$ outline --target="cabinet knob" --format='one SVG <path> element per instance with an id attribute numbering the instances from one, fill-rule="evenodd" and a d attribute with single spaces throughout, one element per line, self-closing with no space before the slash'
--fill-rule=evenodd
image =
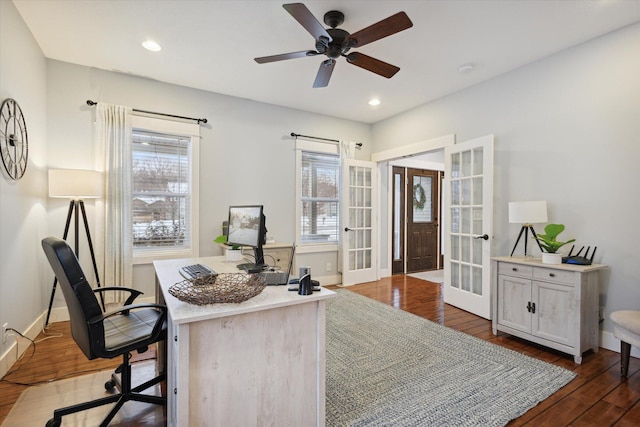
<path id="1" fill-rule="evenodd" d="M 549 273 L 550 278 L 551 277 L 555 277 L 555 274 L 553 273 Z"/>
<path id="2" fill-rule="evenodd" d="M 518 269 L 514 267 L 513 266 L 512 271 L 514 271 L 514 272 L 518 271 Z"/>

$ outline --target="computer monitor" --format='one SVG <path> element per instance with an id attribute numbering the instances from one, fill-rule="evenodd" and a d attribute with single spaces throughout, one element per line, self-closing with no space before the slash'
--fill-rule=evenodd
<path id="1" fill-rule="evenodd" d="M 255 259 L 254 261 L 255 265 L 247 268 L 259 268 L 264 266 L 264 261 L 263 244 L 266 243 L 266 219 L 264 215 L 262 205 L 247 205 L 245 206 L 230 206 L 229 211 L 228 230 L 227 243 L 231 245 L 238 245 L 252 247 L 254 250 Z"/>

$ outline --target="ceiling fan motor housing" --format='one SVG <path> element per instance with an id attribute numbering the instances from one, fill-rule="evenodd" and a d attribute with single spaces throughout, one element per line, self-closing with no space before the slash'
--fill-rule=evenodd
<path id="1" fill-rule="evenodd" d="M 333 40 L 329 43 L 326 52 L 320 52 L 326 54 L 330 58 L 335 59 L 347 53 L 351 46 L 344 42 L 350 34 L 345 30 L 333 28 L 329 28 L 327 31 Z"/>

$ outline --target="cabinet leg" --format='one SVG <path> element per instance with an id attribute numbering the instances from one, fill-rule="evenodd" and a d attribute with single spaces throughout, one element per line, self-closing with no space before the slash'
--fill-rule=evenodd
<path id="1" fill-rule="evenodd" d="M 581 364 L 582 359 L 582 355 L 574 355 L 574 362 L 577 364 Z"/>

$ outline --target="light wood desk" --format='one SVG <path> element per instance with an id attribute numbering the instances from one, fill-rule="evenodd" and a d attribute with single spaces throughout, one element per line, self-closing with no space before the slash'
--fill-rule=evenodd
<path id="1" fill-rule="evenodd" d="M 325 426 L 325 300 L 335 296 L 334 292 L 323 288 L 309 296 L 301 296 L 284 286 L 268 287 L 260 294 L 240 304 L 215 304 L 199 306 L 180 301 L 167 293 L 170 287 L 183 279 L 179 272 L 179 267 L 200 262 L 220 273 L 238 272 L 234 262 L 228 262 L 222 257 L 154 261 L 158 301 L 168 306 L 167 371 L 167 418 L 169 426 L 252 426 L 265 425 L 288 426 Z"/>

